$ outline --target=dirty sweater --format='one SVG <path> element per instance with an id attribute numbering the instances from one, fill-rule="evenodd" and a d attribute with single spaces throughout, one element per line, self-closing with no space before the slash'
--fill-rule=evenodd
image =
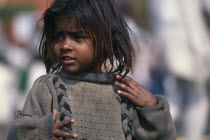
<path id="1" fill-rule="evenodd" d="M 76 119 L 76 121 L 73 125 L 65 127 L 63 131 L 78 133 L 78 140 L 175 140 L 175 129 L 171 119 L 168 103 L 162 96 L 156 96 L 158 104 L 152 107 L 142 108 L 134 106 L 127 100 L 121 97 L 116 93 L 117 87 L 114 85 L 115 75 L 111 74 L 101 74 L 89 73 L 71 74 L 63 72 L 59 72 L 55 74 L 46 74 L 37 79 L 27 97 L 23 110 L 16 112 L 16 118 L 12 125 L 7 138 L 9 140 L 26 140 L 33 139 L 38 140 L 40 139 L 49 140 L 53 139 L 53 135 L 52 128 L 53 130 L 52 110 L 55 109 L 59 111 L 56 120 L 57 122 L 72 118 Z"/>

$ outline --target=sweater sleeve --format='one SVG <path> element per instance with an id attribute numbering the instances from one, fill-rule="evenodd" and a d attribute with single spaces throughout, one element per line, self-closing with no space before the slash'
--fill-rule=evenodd
<path id="1" fill-rule="evenodd" d="M 134 139 L 137 140 L 141 139 L 142 140 L 175 140 L 176 138 L 176 133 L 175 129 L 170 113 L 169 105 L 166 99 L 165 99 L 161 96 L 157 95 L 156 97 L 158 101 L 158 104 L 152 107 L 144 108 L 137 107 L 136 109 L 137 110 L 133 112 L 133 119 L 131 125 L 131 132 Z"/>
<path id="2" fill-rule="evenodd" d="M 46 81 L 42 79 L 46 79 L 46 75 L 37 79 L 29 93 L 24 106 L 23 110 L 21 111 L 16 112 L 15 117 L 15 119 L 10 128 L 8 135 L 7 140 L 26 140 L 33 139 L 40 140 L 38 139 L 51 140 L 53 137 L 52 129 L 53 127 L 53 123 L 51 110 L 52 102 L 52 96 L 50 93 L 49 87 L 47 85 L 44 81 Z"/>

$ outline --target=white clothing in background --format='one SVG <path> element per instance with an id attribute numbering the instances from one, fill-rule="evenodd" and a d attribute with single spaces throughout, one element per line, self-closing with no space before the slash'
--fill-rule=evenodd
<path id="1" fill-rule="evenodd" d="M 9 121 L 11 121 L 13 117 L 13 112 L 15 108 L 16 110 L 16 101 L 18 94 L 16 88 L 15 74 L 14 73 L 7 65 L 0 63 L 0 98 L 0 124 L 4 124 L 4 125 L 9 123 Z"/>
<path id="2" fill-rule="evenodd" d="M 203 8 L 208 6 L 204 6 L 203 0 L 150 0 L 151 19 L 154 35 L 157 41 L 157 45 L 161 51 L 162 57 L 163 62 L 165 67 L 169 73 L 169 76 L 173 78 L 176 84 L 176 88 L 171 92 L 166 92 L 171 106 L 172 117 L 176 120 L 178 116 L 184 115 L 183 119 L 183 123 L 184 134 L 188 140 L 201 140 L 203 135 L 205 131 L 205 127 L 208 116 L 209 104 L 207 93 L 205 85 L 210 76 L 210 44 L 208 31 L 203 16 Z M 206 4 L 210 2 L 209 0 L 205 0 Z M 206 11 L 210 11 L 209 9 Z"/>

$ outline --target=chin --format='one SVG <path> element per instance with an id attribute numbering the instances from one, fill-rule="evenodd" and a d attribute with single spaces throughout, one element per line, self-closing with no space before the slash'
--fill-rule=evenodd
<path id="1" fill-rule="evenodd" d="M 69 73 L 75 74 L 84 72 L 93 73 L 99 73 L 95 70 L 83 67 L 82 68 L 80 67 L 71 67 L 65 66 L 67 67 L 63 67 L 64 70 Z"/>
<path id="2" fill-rule="evenodd" d="M 63 67 L 63 68 L 66 72 L 74 74 L 82 72 L 80 70 L 73 68 Z"/>

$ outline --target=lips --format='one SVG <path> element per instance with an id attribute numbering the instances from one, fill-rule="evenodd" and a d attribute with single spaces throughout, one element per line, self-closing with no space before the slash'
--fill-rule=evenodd
<path id="1" fill-rule="evenodd" d="M 70 64 L 74 64 L 76 60 L 76 59 L 69 56 L 62 56 L 61 58 L 64 64 L 69 65 Z"/>

